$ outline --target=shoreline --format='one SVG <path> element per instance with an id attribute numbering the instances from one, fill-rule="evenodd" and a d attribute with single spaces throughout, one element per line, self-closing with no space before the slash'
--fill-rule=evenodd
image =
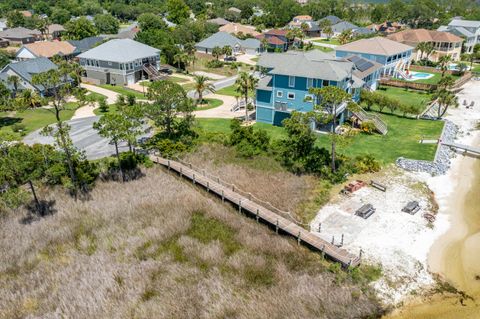
<path id="1" fill-rule="evenodd" d="M 442 319 L 459 318 L 477 318 L 480 311 L 480 255 L 474 253 L 480 251 L 480 159 L 457 154 L 451 161 L 451 167 L 445 175 L 433 177 L 429 176 L 425 180 L 429 188 L 434 192 L 439 208 L 435 225 L 437 235 L 428 252 L 426 263 L 430 274 L 451 285 L 446 291 L 429 291 L 430 287 L 425 287 L 425 295 L 406 297 L 403 305 L 383 318 L 395 319 L 436 318 Z M 458 94 L 459 104 L 463 98 L 475 101 L 477 105 L 474 111 L 460 107 L 449 111 L 446 118 L 459 126 L 459 131 L 455 140 L 459 143 L 473 146 L 480 147 L 480 131 L 476 126 L 480 121 L 480 91 L 478 82 L 471 81 L 464 86 L 464 90 Z M 452 293 L 456 288 L 458 293 Z"/>

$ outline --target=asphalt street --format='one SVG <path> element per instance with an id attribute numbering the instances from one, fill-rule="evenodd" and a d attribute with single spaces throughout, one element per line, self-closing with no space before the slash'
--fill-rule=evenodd
<path id="1" fill-rule="evenodd" d="M 99 120 L 98 116 L 93 117 L 89 117 L 73 120 L 66 122 L 71 126 L 70 136 L 75 147 L 80 150 L 85 152 L 87 158 L 92 160 L 109 156 L 115 154 L 115 148 L 113 144 L 109 144 L 109 140 L 98 135 L 97 131 L 93 129 L 93 123 Z M 26 136 L 23 141 L 29 145 L 37 143 L 42 144 L 53 144 L 54 141 L 52 137 L 48 136 L 44 136 L 40 134 L 40 129 Z M 127 151 L 128 147 L 126 143 L 122 143 L 119 148 L 120 151 Z"/>

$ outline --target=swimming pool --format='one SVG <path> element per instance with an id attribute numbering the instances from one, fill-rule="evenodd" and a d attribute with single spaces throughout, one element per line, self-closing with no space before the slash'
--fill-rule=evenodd
<path id="1" fill-rule="evenodd" d="M 428 79 L 432 78 L 435 75 L 430 73 L 420 72 L 410 71 L 409 74 L 410 77 L 406 80 L 411 81 L 412 81 Z"/>

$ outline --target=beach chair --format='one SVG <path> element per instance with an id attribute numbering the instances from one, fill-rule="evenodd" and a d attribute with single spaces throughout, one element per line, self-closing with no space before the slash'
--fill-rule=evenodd
<path id="1" fill-rule="evenodd" d="M 376 210 L 373 206 L 372 204 L 365 204 L 356 211 L 355 214 L 356 215 L 365 219 L 369 218 Z"/>
<path id="2" fill-rule="evenodd" d="M 405 212 L 410 214 L 413 215 L 420 210 L 420 206 L 418 202 L 416 201 L 410 201 L 402 210 L 402 212 Z"/>

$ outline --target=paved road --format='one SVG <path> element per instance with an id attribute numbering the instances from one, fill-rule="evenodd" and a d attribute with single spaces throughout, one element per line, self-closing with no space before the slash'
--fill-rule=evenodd
<path id="1" fill-rule="evenodd" d="M 92 126 L 94 122 L 98 121 L 99 117 L 95 116 L 96 117 L 89 117 L 72 120 L 67 122 L 71 127 L 70 135 L 75 147 L 85 152 L 88 159 L 97 159 L 116 154 L 114 145 L 110 145 L 108 139 L 103 138 L 94 130 Z M 24 138 L 24 142 L 31 145 L 36 143 L 45 144 L 53 144 L 53 138 L 48 136 L 44 136 L 40 134 L 40 129 L 28 135 Z M 121 151 L 127 151 L 128 149 L 127 144 L 123 144 L 119 147 Z"/>
<path id="2" fill-rule="evenodd" d="M 85 152 L 88 159 L 97 159 L 116 154 L 114 145 L 110 145 L 108 139 L 102 138 L 92 126 L 94 122 L 98 121 L 99 117 L 97 116 L 91 116 L 74 119 L 67 122 L 71 127 L 70 136 L 75 146 L 80 150 Z M 24 142 L 31 145 L 36 143 L 45 144 L 53 144 L 53 137 L 44 136 L 40 134 L 40 129 L 28 135 L 24 138 Z M 107 96 L 108 103 L 114 103 L 118 94 L 118 93 L 95 86 L 81 83 L 83 87 L 87 89 Z M 214 84 L 216 90 L 233 85 L 236 80 L 237 76 L 233 76 L 216 82 Z M 127 151 L 128 149 L 127 144 L 120 144 L 120 151 Z M 211 113 L 204 110 L 205 114 L 201 114 L 200 117 L 203 117 Z M 194 92 L 192 91 L 188 92 L 189 97 L 194 97 Z M 231 107 L 230 103 L 225 104 L 224 108 Z M 225 114 L 229 110 L 223 110 Z M 229 117 L 233 117 L 233 115 L 229 115 Z"/>

